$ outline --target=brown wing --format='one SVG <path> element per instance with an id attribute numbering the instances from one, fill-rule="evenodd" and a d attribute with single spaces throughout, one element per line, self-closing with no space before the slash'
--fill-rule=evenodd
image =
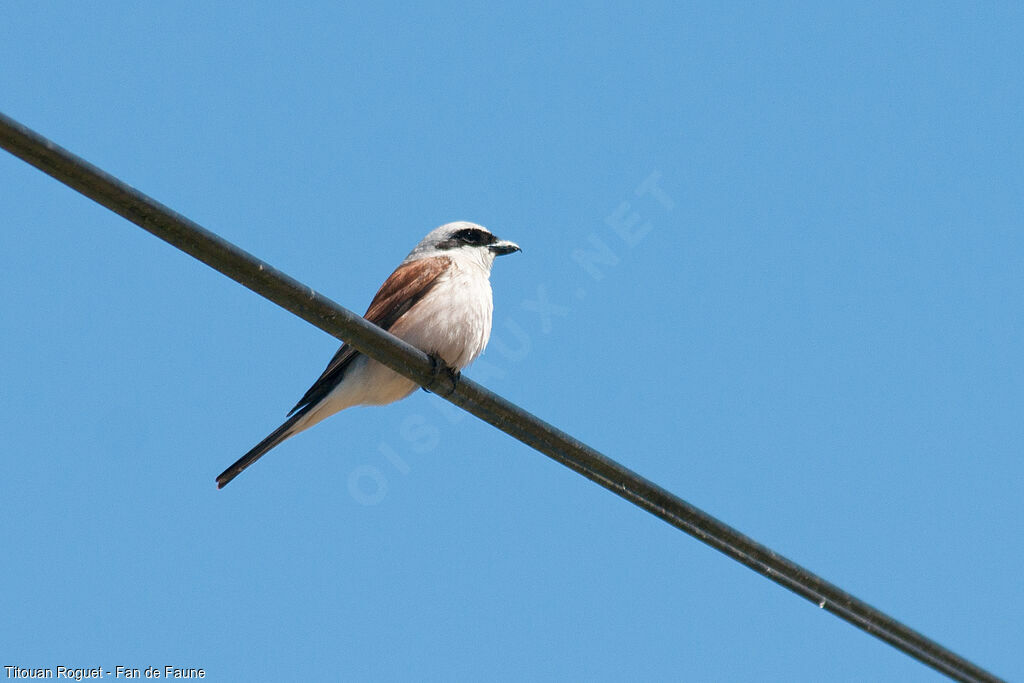
<path id="1" fill-rule="evenodd" d="M 386 331 L 435 285 L 438 277 L 450 266 L 450 258 L 439 256 L 415 261 L 399 266 L 381 286 L 363 317 Z M 360 352 L 344 343 L 336 353 L 325 370 L 290 412 L 289 416 L 299 410 L 317 403 L 334 389 L 343 378 L 346 370 Z"/>

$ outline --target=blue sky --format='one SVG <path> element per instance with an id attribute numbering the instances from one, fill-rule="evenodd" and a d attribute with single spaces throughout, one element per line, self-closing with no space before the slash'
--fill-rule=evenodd
<path id="1" fill-rule="evenodd" d="M 0 27 L 0 110 L 360 313 L 381 281 L 426 231 L 449 220 L 475 220 L 525 248 L 494 268 L 495 326 L 491 348 L 466 374 L 972 660 L 1009 679 L 1021 679 L 1024 540 L 1024 279 L 1023 10 L 1012 3 L 831 7 L 811 3 L 518 6 L 432 5 L 428 8 L 125 3 L 13 4 Z M 0 155 L 1 396 L 7 445 L 0 459 L 4 591 L 0 592 L 2 665 L 203 667 L 215 681 L 269 678 L 810 681 L 937 680 L 937 674 L 425 392 L 390 407 L 347 411 L 283 445 L 221 492 L 213 477 L 278 424 L 334 353 L 336 341 L 7 154 Z M 580 264 L 578 251 L 603 253 L 603 263 Z M 632 240 L 610 225 L 635 219 Z"/>

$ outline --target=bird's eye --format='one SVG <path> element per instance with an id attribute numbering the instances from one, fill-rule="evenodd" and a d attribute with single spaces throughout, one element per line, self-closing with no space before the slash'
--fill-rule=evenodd
<path id="1" fill-rule="evenodd" d="M 466 244 L 476 246 L 490 244 L 495 238 L 489 233 L 483 230 L 475 228 L 468 228 L 457 231 L 453 236 L 455 239 Z"/>

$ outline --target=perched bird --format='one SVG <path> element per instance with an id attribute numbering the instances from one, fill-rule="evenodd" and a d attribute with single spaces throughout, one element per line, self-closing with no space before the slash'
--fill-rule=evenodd
<path id="1" fill-rule="evenodd" d="M 489 277 L 495 256 L 521 251 L 518 245 L 497 238 L 485 228 L 469 222 L 453 222 L 437 228 L 425 236 L 381 286 L 363 317 L 443 362 L 456 372 L 467 366 L 482 353 L 490 337 L 493 305 Z M 406 397 L 417 388 L 415 383 L 344 343 L 318 379 L 292 409 L 284 423 L 217 477 L 218 488 L 222 488 L 245 469 L 278 444 L 339 411 L 357 405 L 384 405 Z"/>

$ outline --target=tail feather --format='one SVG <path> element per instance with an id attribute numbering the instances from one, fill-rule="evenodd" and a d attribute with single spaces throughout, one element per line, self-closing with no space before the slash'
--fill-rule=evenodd
<path id="1" fill-rule="evenodd" d="M 219 490 L 225 486 L 243 471 L 272 449 L 294 434 L 302 429 L 293 429 L 299 421 L 306 417 L 307 410 L 303 410 L 288 418 L 285 422 L 228 468 L 217 477 L 216 481 Z"/>

